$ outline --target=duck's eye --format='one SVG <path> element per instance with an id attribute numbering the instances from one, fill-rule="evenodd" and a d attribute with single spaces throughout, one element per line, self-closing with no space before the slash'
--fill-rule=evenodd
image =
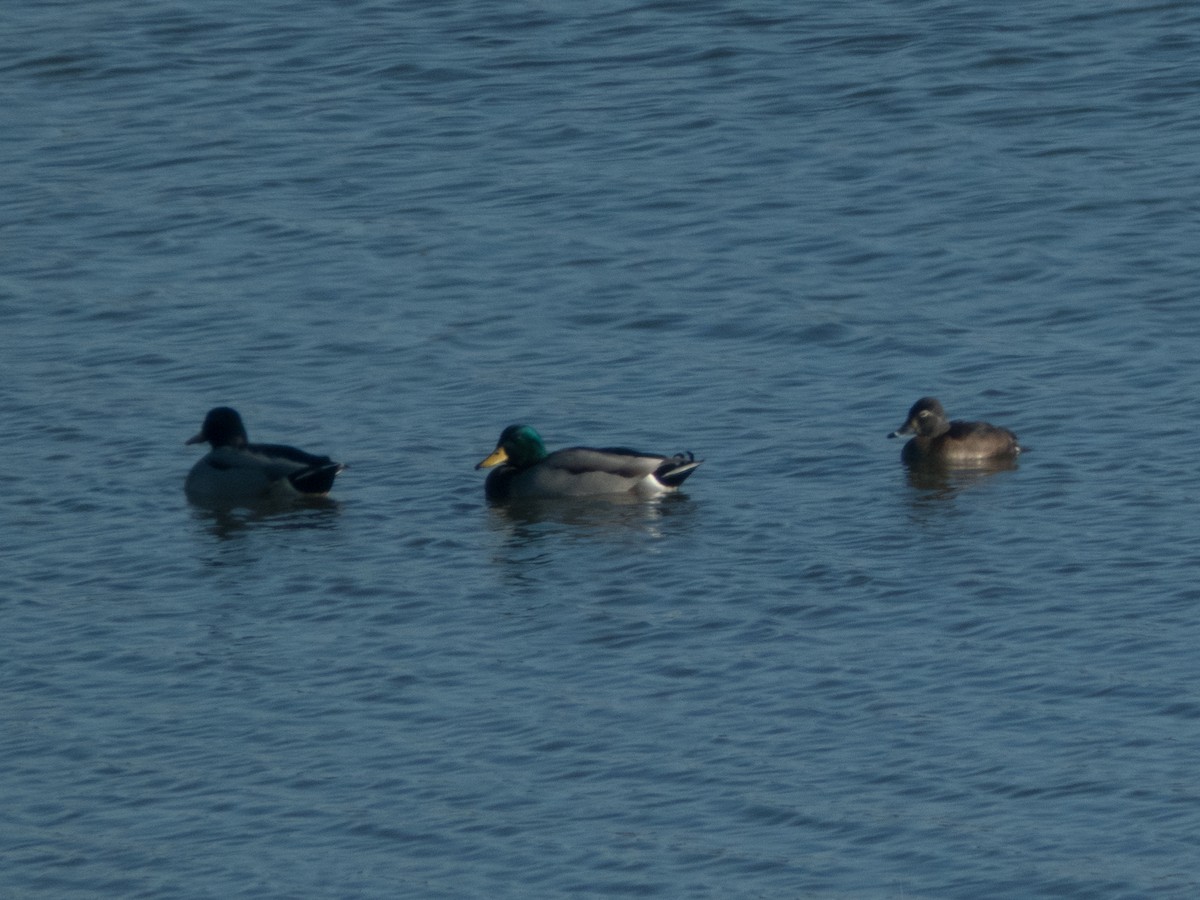
<path id="1" fill-rule="evenodd" d="M 926 419 L 930 416 L 930 412 L 927 410 L 923 410 L 918 413 L 918 418 Z"/>

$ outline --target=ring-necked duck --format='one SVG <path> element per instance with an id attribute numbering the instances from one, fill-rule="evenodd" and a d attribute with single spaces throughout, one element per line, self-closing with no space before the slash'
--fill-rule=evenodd
<path id="1" fill-rule="evenodd" d="M 185 443 L 190 444 L 208 442 L 212 448 L 190 471 L 185 482 L 185 491 L 190 499 L 199 503 L 251 503 L 298 497 L 318 497 L 329 493 L 336 476 L 345 467 L 326 456 L 316 456 L 286 445 L 249 443 L 246 430 L 239 414 L 230 407 L 218 407 L 209 411 L 199 432 Z"/>
<path id="2" fill-rule="evenodd" d="M 639 497 L 648 498 L 676 490 L 700 463 L 691 452 L 668 457 L 620 448 L 597 449 L 584 447 L 572 447 L 548 453 L 538 432 L 528 425 L 511 425 L 503 431 L 494 452 L 477 465 L 476 469 L 498 467 L 488 474 L 485 484 L 486 497 L 495 500 L 538 497 L 545 498 L 631 493 Z"/>
<path id="3" fill-rule="evenodd" d="M 902 459 L 908 463 L 931 462 L 953 464 L 975 464 L 989 461 L 1015 458 L 1022 451 L 1016 435 L 1010 430 L 983 422 L 948 421 L 944 410 L 937 398 L 925 397 L 917 401 L 909 410 L 905 423 L 888 437 L 892 438 L 913 434 L 902 450 Z"/>

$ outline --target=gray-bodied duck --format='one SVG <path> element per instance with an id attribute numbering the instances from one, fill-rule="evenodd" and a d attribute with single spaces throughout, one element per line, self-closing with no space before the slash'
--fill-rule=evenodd
<path id="1" fill-rule="evenodd" d="M 893 438 L 913 434 L 902 450 L 902 460 L 908 464 L 937 463 L 949 465 L 977 465 L 1014 459 L 1022 450 L 1017 437 L 1012 431 L 986 422 L 949 420 L 940 402 L 934 397 L 923 397 L 912 406 L 903 425 L 887 436 Z"/>
<path id="2" fill-rule="evenodd" d="M 701 462 L 690 452 L 669 456 L 637 452 L 626 448 L 607 448 L 571 447 L 548 453 L 539 432 L 527 425 L 512 425 L 504 429 L 494 452 L 477 465 L 475 469 L 494 468 L 485 481 L 485 495 L 492 500 L 531 498 L 579 497 L 597 495 L 632 494 L 641 498 L 650 498 L 677 490 Z"/>
<path id="3" fill-rule="evenodd" d="M 345 467 L 327 457 L 311 454 L 287 445 L 250 443 L 241 417 L 235 409 L 217 406 L 209 411 L 199 432 L 188 440 L 186 444 L 209 443 L 212 449 L 193 466 L 185 481 L 185 492 L 193 502 L 209 504 L 243 504 L 306 497 L 322 497 L 331 490 L 335 478 Z"/>

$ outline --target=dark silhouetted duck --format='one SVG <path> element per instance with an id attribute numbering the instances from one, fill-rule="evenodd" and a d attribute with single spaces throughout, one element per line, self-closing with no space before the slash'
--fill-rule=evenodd
<path id="1" fill-rule="evenodd" d="M 477 465 L 476 469 L 496 467 L 484 482 L 487 498 L 495 500 L 530 498 L 578 497 L 593 495 L 631 494 L 641 498 L 651 498 L 677 489 L 701 462 L 690 453 L 667 456 L 643 453 L 623 448 L 596 449 L 585 447 L 572 447 L 548 453 L 538 432 L 528 425 L 511 425 L 503 431 L 494 452 Z"/>
<path id="2" fill-rule="evenodd" d="M 983 422 L 948 421 L 944 410 L 937 398 L 925 397 L 917 401 L 909 410 L 905 423 L 888 437 L 893 438 L 911 434 L 915 436 L 902 449 L 902 459 L 909 464 L 932 463 L 951 465 L 979 465 L 1004 460 L 1013 460 L 1022 450 L 1016 435 L 1010 430 Z"/>
<path id="3" fill-rule="evenodd" d="M 185 443 L 192 444 L 207 442 L 212 448 L 190 471 L 185 482 L 185 493 L 194 502 L 208 504 L 246 504 L 300 497 L 321 497 L 329 492 L 336 476 L 345 467 L 326 456 L 316 456 L 286 445 L 250 443 L 241 416 L 231 407 L 218 407 L 209 411 L 199 432 Z"/>

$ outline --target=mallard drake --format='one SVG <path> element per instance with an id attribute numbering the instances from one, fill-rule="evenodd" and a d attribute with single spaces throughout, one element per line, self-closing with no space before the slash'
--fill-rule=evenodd
<path id="1" fill-rule="evenodd" d="M 894 438 L 910 434 L 914 435 L 902 449 L 902 459 L 908 464 L 931 463 L 967 465 L 1014 459 L 1022 450 L 1016 435 L 1011 430 L 980 421 L 948 421 L 941 403 L 933 397 L 923 397 L 912 406 L 903 425 L 887 437 Z"/>
<path id="2" fill-rule="evenodd" d="M 185 493 L 196 503 L 251 503 L 299 497 L 318 497 L 329 493 L 336 476 L 345 467 L 326 456 L 317 456 L 286 445 L 250 443 L 241 416 L 231 407 L 217 407 L 209 411 L 199 432 L 185 444 L 209 443 L 212 449 L 192 467 L 185 482 Z"/>
<path id="3" fill-rule="evenodd" d="M 648 498 L 676 490 L 701 462 L 690 452 L 669 457 L 638 452 L 624 448 L 604 448 L 572 447 L 548 453 L 538 431 L 527 425 L 511 425 L 502 432 L 495 451 L 477 465 L 476 469 L 496 467 L 486 478 L 485 493 L 489 499 L 546 498 L 630 493 L 642 498 Z"/>

